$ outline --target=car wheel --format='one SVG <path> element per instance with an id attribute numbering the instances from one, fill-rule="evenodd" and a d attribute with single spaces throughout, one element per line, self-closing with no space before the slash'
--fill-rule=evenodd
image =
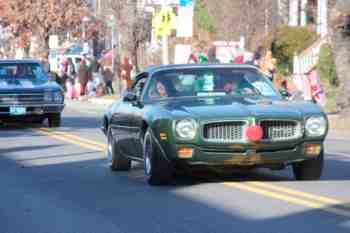
<path id="1" fill-rule="evenodd" d="M 55 113 L 53 114 L 49 114 L 48 119 L 48 124 L 50 128 L 60 127 L 61 125 L 61 114 L 59 113 Z"/>
<path id="2" fill-rule="evenodd" d="M 172 178 L 173 172 L 172 166 L 170 164 L 160 153 L 157 148 L 151 133 L 149 129 L 148 129 L 144 137 L 143 145 L 144 168 L 148 183 L 151 185 L 164 185 L 169 184 Z"/>
<path id="3" fill-rule="evenodd" d="M 321 178 L 324 162 L 324 152 L 322 151 L 320 155 L 315 159 L 305 160 L 307 161 L 300 162 L 293 164 L 293 169 L 294 175 L 297 180 L 318 180 Z"/>
<path id="4" fill-rule="evenodd" d="M 108 142 L 107 151 L 107 155 L 110 165 L 110 169 L 113 171 L 126 171 L 130 170 L 131 166 L 131 160 L 121 155 L 119 151 L 118 150 L 115 140 L 110 129 L 108 131 L 108 136 L 107 140 Z"/>
<path id="5" fill-rule="evenodd" d="M 33 118 L 32 123 L 37 124 L 43 124 L 46 118 L 44 117 L 39 117 L 34 119 Z"/>

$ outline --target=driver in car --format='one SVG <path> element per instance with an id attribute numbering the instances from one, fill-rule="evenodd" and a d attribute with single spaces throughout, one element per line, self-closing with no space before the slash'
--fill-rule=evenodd
<path id="1" fill-rule="evenodd" d="M 150 96 L 152 99 L 159 98 L 163 98 L 168 97 L 168 96 L 165 85 L 162 82 L 158 81 L 157 81 L 155 86 L 152 91 L 151 90 Z"/>

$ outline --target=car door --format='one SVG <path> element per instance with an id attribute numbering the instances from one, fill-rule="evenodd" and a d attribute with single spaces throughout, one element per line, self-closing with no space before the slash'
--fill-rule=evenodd
<path id="1" fill-rule="evenodd" d="M 127 156 L 131 155 L 131 150 L 130 150 L 132 143 L 132 138 L 130 134 L 133 130 L 131 127 L 132 127 L 132 119 L 133 117 L 132 106 L 131 102 L 123 100 L 121 100 L 120 103 L 116 104 L 113 108 L 112 113 L 111 120 L 110 124 L 111 126 L 117 142 L 118 144 L 119 149 L 122 154 Z"/>
<path id="2" fill-rule="evenodd" d="M 114 107 L 113 108 L 111 119 L 111 125 L 118 143 L 119 148 L 122 154 L 128 156 L 133 156 L 134 152 L 133 148 L 134 146 L 133 136 L 136 130 L 133 122 L 134 120 L 134 109 L 133 105 L 134 103 L 126 99 L 122 99 L 121 102 Z"/>
<path id="3" fill-rule="evenodd" d="M 132 104 L 132 119 L 133 117 L 132 123 L 131 121 L 133 131 L 132 131 L 130 135 L 132 138 L 132 144 L 133 142 L 132 151 L 132 156 L 136 158 L 141 158 L 142 156 L 142 146 L 140 142 L 140 134 L 143 122 L 143 117 L 145 109 L 141 102 L 137 103 L 136 102 Z M 138 101 L 141 101 L 141 97 L 143 93 L 144 87 L 146 83 L 148 75 L 147 73 L 142 73 L 137 77 L 133 87 L 133 92 L 136 94 Z"/>

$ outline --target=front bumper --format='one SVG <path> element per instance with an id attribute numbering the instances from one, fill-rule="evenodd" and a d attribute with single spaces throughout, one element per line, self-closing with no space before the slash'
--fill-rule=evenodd
<path id="1" fill-rule="evenodd" d="M 10 106 L 6 105 L 0 105 L 0 119 L 8 119 L 21 117 L 30 116 L 41 116 L 52 113 L 61 113 L 63 110 L 65 106 L 64 104 L 32 104 L 28 105 L 15 105 L 15 107 L 24 107 L 26 110 L 24 114 L 18 115 L 12 115 L 10 112 Z M 12 104 L 11 107 L 13 106 Z"/>
<path id="2" fill-rule="evenodd" d="M 184 147 L 193 148 L 193 157 L 188 159 L 172 158 L 171 160 L 175 163 L 181 165 L 189 165 L 193 166 L 197 165 L 212 166 L 255 166 L 262 167 L 272 165 L 287 165 L 298 162 L 317 157 L 319 155 L 309 155 L 305 153 L 305 145 L 318 145 L 323 149 L 323 142 L 317 141 L 313 142 L 303 142 L 298 144 L 282 147 L 258 148 L 243 148 L 239 150 L 234 149 L 203 147 L 192 145 L 176 145 L 176 151 L 179 149 Z"/>

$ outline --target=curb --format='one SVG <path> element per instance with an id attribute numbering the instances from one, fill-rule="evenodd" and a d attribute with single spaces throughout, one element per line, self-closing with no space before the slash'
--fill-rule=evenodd
<path id="1" fill-rule="evenodd" d="M 113 104 L 116 100 L 112 99 L 94 98 L 90 98 L 86 100 L 88 101 L 88 102 L 101 105 L 109 105 Z"/>
<path id="2" fill-rule="evenodd" d="M 349 135 L 350 137 L 350 121 L 337 115 L 328 115 L 329 124 L 330 130 L 335 132 L 340 133 L 338 134 Z"/>

